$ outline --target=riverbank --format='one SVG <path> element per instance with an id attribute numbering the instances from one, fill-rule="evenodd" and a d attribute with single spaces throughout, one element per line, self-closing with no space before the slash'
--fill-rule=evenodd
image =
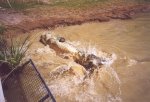
<path id="1" fill-rule="evenodd" d="M 51 6 L 43 5 L 35 7 L 22 10 L 14 10 L 10 9 L 0 8 L 0 24 L 2 24 L 6 29 L 4 33 L 7 34 L 12 34 L 10 35 L 25 33 L 38 28 L 43 29 L 51 29 L 60 26 L 66 26 L 80 24 L 93 21 L 100 22 L 104 22 L 109 21 L 112 19 L 121 19 L 123 20 L 128 19 L 132 19 L 132 16 L 138 13 L 143 12 L 150 12 L 150 7 L 149 3 L 140 3 L 142 4 L 136 3 L 123 3 L 107 4 L 107 3 L 103 5 L 99 4 L 95 4 L 91 6 L 87 7 L 66 7 L 58 5 L 54 6 Z"/>

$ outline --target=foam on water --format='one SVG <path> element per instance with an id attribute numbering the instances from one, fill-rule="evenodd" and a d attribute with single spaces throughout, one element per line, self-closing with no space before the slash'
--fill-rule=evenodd
<path id="1" fill-rule="evenodd" d="M 137 64 L 137 61 L 133 59 L 129 59 L 128 64 L 128 66 L 132 66 Z"/>
<path id="2" fill-rule="evenodd" d="M 93 45 L 89 44 L 86 48 L 85 46 L 80 48 L 80 51 L 82 51 L 88 55 L 88 54 L 92 54 L 97 56 L 101 58 L 102 60 L 101 59 L 102 63 L 103 64 L 106 66 L 111 66 L 109 65 L 113 64 L 113 62 L 117 59 L 117 55 L 114 53 L 110 54 L 102 51 L 100 49 L 98 50 L 96 46 L 97 45 Z"/>
<path id="3" fill-rule="evenodd" d="M 150 17 L 150 13 L 145 14 L 127 21 L 114 20 L 110 22 L 104 23 L 93 23 L 76 26 L 67 27 L 63 28 L 59 28 L 55 30 L 54 29 L 55 33 L 61 33 L 61 35 L 68 39 L 68 38 L 75 41 L 80 41 L 80 45 L 78 45 L 79 49 L 83 50 L 83 51 L 88 53 L 92 53 L 104 59 L 104 65 L 99 70 L 99 74 L 94 76 L 92 74 L 91 78 L 87 78 L 83 81 L 84 85 L 82 87 L 81 84 L 75 85 L 74 93 L 70 93 L 69 98 L 73 98 L 73 100 L 68 102 L 76 101 L 79 102 L 121 102 L 121 101 L 125 102 L 129 101 L 134 102 L 142 101 L 149 102 L 150 98 L 150 94 L 149 92 L 150 86 L 148 82 L 149 78 L 150 68 L 149 70 L 150 62 L 150 57 L 149 59 L 150 51 L 150 39 L 149 35 L 150 29 L 150 23 L 149 21 Z M 112 53 L 111 54 L 105 53 L 99 48 L 101 48 L 106 51 Z M 90 40 L 92 44 L 88 44 Z M 59 98 L 64 100 L 64 97 Z M 66 84 L 71 83 L 67 82 Z M 67 77 L 71 77 L 70 75 Z M 114 54 L 112 52 L 113 50 Z"/>
<path id="4" fill-rule="evenodd" d="M 58 78 L 49 82 L 49 87 L 56 96 L 65 97 L 69 96 L 68 99 L 73 99 L 74 101 L 81 102 L 88 102 L 92 101 L 97 102 L 101 102 L 99 101 L 106 102 L 103 100 L 106 100 L 108 102 L 121 102 L 121 96 L 120 98 L 121 93 L 120 86 L 121 82 L 117 74 L 113 68 L 103 68 L 103 71 L 98 74 L 99 79 L 99 82 L 96 81 L 94 76 L 93 76 L 90 78 L 82 79 L 78 77 L 74 76 L 61 76 Z M 105 88 L 104 86 L 100 87 L 99 88 L 107 90 L 107 93 L 100 92 L 99 94 L 96 89 L 96 85 L 97 83 L 102 84 L 106 84 Z M 111 78 L 109 82 L 106 81 L 105 76 L 106 75 L 107 75 Z M 118 88 L 117 91 L 113 92 L 114 90 L 112 89 L 117 87 Z M 101 76 L 99 75 L 104 74 Z M 64 102 L 63 99 L 62 102 Z M 104 83 L 106 82 L 108 83 Z"/>
<path id="5" fill-rule="evenodd" d="M 81 78 L 78 76 L 74 76 L 70 75 L 64 76 L 66 75 L 61 76 L 61 75 L 53 80 L 52 79 L 49 83 L 49 87 L 55 95 L 60 97 L 64 97 L 71 96 L 67 98 L 71 101 L 84 102 L 94 101 L 95 102 L 105 101 L 110 102 L 121 102 L 121 96 L 120 98 L 121 93 L 120 86 L 121 82 L 115 70 L 111 66 L 113 63 L 117 58 L 116 54 L 111 54 L 111 55 L 105 52 L 99 51 L 94 47 L 89 46 L 88 48 L 84 48 L 81 50 L 88 54 L 93 54 L 103 59 L 104 61 L 103 63 L 104 65 L 102 69 L 99 69 L 99 74 L 95 76 L 98 77 L 99 77 L 99 83 L 102 84 L 104 84 L 103 80 L 104 81 L 106 81 L 105 77 L 110 77 L 110 82 L 105 85 L 107 86 L 103 87 L 103 85 L 100 88 L 107 90 L 107 93 L 100 92 L 100 93 L 96 91 L 96 87 L 97 81 L 96 81 L 94 76 L 92 76 L 89 78 L 83 79 L 85 78 Z M 114 92 L 113 88 L 117 88 Z M 65 71 L 68 70 L 70 69 L 66 69 Z M 62 71 L 61 74 L 63 73 Z M 68 68 L 70 68 L 69 66 Z M 61 101 L 63 102 L 63 100 Z M 101 75 L 102 74 L 104 75 Z M 110 86 L 111 85 L 113 86 Z"/>
<path id="6" fill-rule="evenodd" d="M 82 46 L 80 42 L 76 42 L 66 41 L 69 43 L 74 46 L 75 46 L 81 51 L 87 54 L 93 54 L 101 58 L 104 65 L 103 68 L 99 69 L 96 70 L 98 70 L 98 74 L 94 74 L 90 77 L 82 77 L 84 76 L 69 74 L 71 73 L 66 74 L 67 71 L 68 73 L 70 69 L 73 64 L 72 62 L 69 62 L 66 64 L 61 65 L 55 68 L 54 71 L 52 69 L 49 73 L 49 79 L 46 79 L 49 86 L 49 87 L 54 95 L 62 100 L 62 102 L 63 102 L 67 101 L 65 100 L 66 98 L 70 101 L 84 102 L 88 102 L 92 101 L 97 102 L 103 101 L 102 102 L 108 101 L 106 102 L 121 102 L 120 99 L 121 101 L 120 94 L 121 96 L 120 86 L 121 82 L 116 72 L 111 66 L 117 58 L 116 54 L 114 53 L 111 54 L 101 51 L 96 45 L 88 44 L 88 46 Z M 34 55 L 34 57 L 36 57 L 35 54 L 43 56 L 46 55 L 50 54 L 54 54 L 54 51 L 47 46 L 43 47 L 40 47 L 36 49 L 35 48 L 28 52 L 28 57 Z M 36 65 L 41 65 L 45 62 L 37 61 L 39 63 Z M 51 57 L 47 59 L 47 56 L 46 58 L 48 62 L 51 61 Z M 97 91 L 97 88 L 100 88 L 102 91 Z M 97 84 L 100 84 L 100 87 L 97 87 Z M 38 90 L 42 91 L 42 88 Z M 112 89 L 116 89 L 115 91 Z M 98 79 L 95 78 L 98 77 Z"/>

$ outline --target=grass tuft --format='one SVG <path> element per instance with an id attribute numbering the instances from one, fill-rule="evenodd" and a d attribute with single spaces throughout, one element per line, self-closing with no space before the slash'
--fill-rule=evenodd
<path id="1" fill-rule="evenodd" d="M 21 61 L 24 57 L 31 44 L 32 43 L 28 43 L 30 42 L 28 41 L 30 37 L 28 36 L 24 39 L 21 41 L 20 39 L 19 41 L 15 39 L 14 39 L 11 37 L 8 39 L 5 38 L 5 36 L 0 36 L 0 62 L 2 63 L 4 62 L 9 64 L 10 67 L 11 65 L 12 71 L 17 66 L 19 65 Z"/>

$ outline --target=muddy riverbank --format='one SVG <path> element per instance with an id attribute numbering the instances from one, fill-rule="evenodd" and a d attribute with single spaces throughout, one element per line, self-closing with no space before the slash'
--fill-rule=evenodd
<path id="1" fill-rule="evenodd" d="M 97 6 L 90 8 L 91 7 L 84 9 L 77 9 L 69 8 L 71 9 L 60 7 L 47 7 L 27 9 L 22 11 L 11 10 L 9 9 L 0 8 L 0 24 L 4 25 L 5 26 L 7 30 L 4 32 L 7 34 L 18 34 L 25 33 L 38 28 L 43 29 L 49 29 L 54 28 L 60 26 L 66 26 L 80 24 L 93 21 L 100 22 L 104 22 L 109 21 L 112 19 L 120 19 L 124 20 L 128 19 L 132 19 L 132 16 L 138 13 L 143 12 L 150 12 L 150 5 L 148 4 L 132 4 L 124 5 L 120 4 L 118 5 L 112 5 L 102 6 Z"/>

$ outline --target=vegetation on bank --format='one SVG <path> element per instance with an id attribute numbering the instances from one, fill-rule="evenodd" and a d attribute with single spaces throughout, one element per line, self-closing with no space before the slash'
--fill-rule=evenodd
<path id="1" fill-rule="evenodd" d="M 108 0 L 69 0 L 65 1 L 63 0 L 59 0 L 59 2 L 56 2 L 56 1 L 51 4 L 51 6 L 56 6 L 69 7 L 75 7 L 73 8 L 80 7 L 86 7 L 96 5 L 100 3 L 104 3 L 110 1 Z"/>
<path id="2" fill-rule="evenodd" d="M 31 44 L 31 43 L 28 42 L 28 41 L 30 37 L 28 36 L 24 39 L 18 40 L 12 37 L 7 37 L 3 35 L 1 35 L 0 38 L 0 76 L 3 76 L 9 73 L 10 73 L 17 68 L 19 68 L 17 67 L 21 64 L 20 63 L 24 57 Z"/>
<path id="3" fill-rule="evenodd" d="M 35 2 L 23 3 L 25 2 L 18 2 L 12 1 L 14 2 L 10 2 L 10 6 L 7 2 L 4 2 L 0 3 L 0 6 L 4 8 L 11 8 L 17 10 L 24 10 L 25 9 L 34 7 L 35 5 L 39 5 L 39 3 Z"/>
<path id="4" fill-rule="evenodd" d="M 4 2 L 0 1 L 0 7 L 8 8 L 12 8 L 18 10 L 23 10 L 28 8 L 32 8 L 42 6 L 57 7 L 61 7 L 59 6 L 63 7 L 80 8 L 89 7 L 97 5 L 104 5 L 106 2 L 106 4 L 117 3 L 132 3 L 130 2 L 135 3 L 150 3 L 150 0 L 47 0 L 46 2 L 41 0 L 37 0 L 33 1 L 33 0 L 31 1 L 29 0 L 29 2 L 24 2 L 24 0 L 20 0 L 20 2 L 9 0 L 9 2 L 4 1 L 6 2 Z"/>
<path id="5" fill-rule="evenodd" d="M 83 8 L 92 7 L 98 5 L 107 5 L 108 3 L 108 5 L 112 4 L 116 3 L 114 4 L 121 3 L 145 3 L 150 2 L 150 0 L 59 0 L 55 1 L 57 0 L 51 0 L 54 2 L 51 2 L 50 6 L 54 6 L 59 7 L 59 6 L 63 7 L 67 7 L 71 8 L 69 7 L 74 8 Z"/>

